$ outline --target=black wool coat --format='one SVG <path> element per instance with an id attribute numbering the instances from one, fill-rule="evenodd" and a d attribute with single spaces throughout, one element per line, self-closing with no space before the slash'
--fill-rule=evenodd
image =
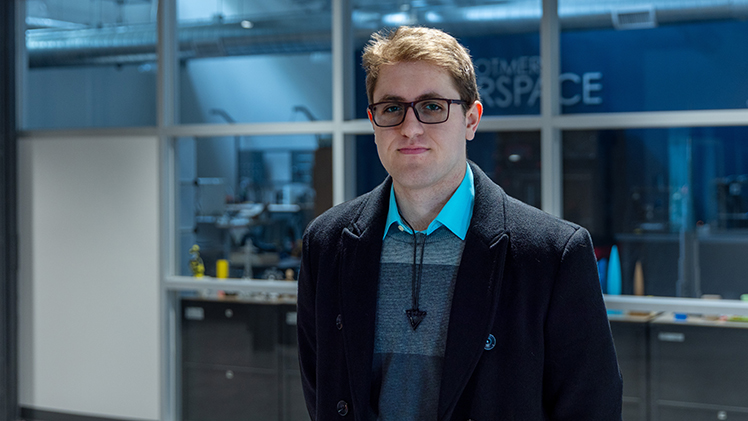
<path id="1" fill-rule="evenodd" d="M 471 162 L 475 185 L 475 203 L 456 282 L 451 308 L 438 407 L 439 420 L 498 421 L 502 420 L 621 421 L 622 383 L 601 292 L 590 236 L 586 230 L 512 199 Z M 322 421 L 342 419 L 367 420 L 370 414 L 376 303 L 380 260 L 391 182 L 391 178 L 365 195 L 330 209 L 311 223 L 304 235 L 298 298 L 298 337 L 303 389 L 311 419 Z M 490 334 L 496 345 L 486 344 Z"/>

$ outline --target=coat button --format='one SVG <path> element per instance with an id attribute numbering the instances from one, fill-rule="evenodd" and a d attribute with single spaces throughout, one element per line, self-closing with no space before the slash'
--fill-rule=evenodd
<path id="1" fill-rule="evenodd" d="M 336 318 L 336 326 L 338 330 L 342 330 L 343 325 L 342 324 L 342 315 L 340 314 L 338 314 Z"/>
<path id="2" fill-rule="evenodd" d="M 484 349 L 488 351 L 493 350 L 496 344 L 496 339 L 493 334 L 489 334 L 489 335 L 484 346 Z"/>
<path id="3" fill-rule="evenodd" d="M 340 416 L 346 416 L 348 413 L 348 403 L 342 400 L 337 403 L 337 411 Z"/>

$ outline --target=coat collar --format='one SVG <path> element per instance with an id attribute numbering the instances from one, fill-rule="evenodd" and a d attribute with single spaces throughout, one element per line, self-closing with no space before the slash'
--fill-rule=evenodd
<path id="1" fill-rule="evenodd" d="M 469 161 L 472 170 L 474 175 L 475 193 L 475 203 L 469 231 L 474 231 L 474 234 L 485 243 L 490 245 L 496 241 L 505 232 L 506 226 L 506 195 L 502 189 L 497 185 L 475 164 Z"/>
<path id="2" fill-rule="evenodd" d="M 449 418 L 482 353 L 486 338 L 490 333 L 497 304 L 508 240 L 505 230 L 505 211 L 506 197 L 502 189 L 495 184 L 473 163 L 469 162 L 474 175 L 475 191 L 475 203 L 455 287 L 446 346 L 439 405 L 439 419 Z M 377 293 L 382 244 L 388 206 L 388 196 L 392 181 L 389 176 L 383 183 L 368 194 L 356 211 L 348 227 L 343 230 L 340 283 L 341 312 L 344 326 L 344 343 L 353 404 L 356 408 L 369 408 L 370 404 Z"/>

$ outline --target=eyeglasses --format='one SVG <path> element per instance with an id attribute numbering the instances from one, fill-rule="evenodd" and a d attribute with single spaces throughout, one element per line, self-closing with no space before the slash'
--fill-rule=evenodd
<path id="1" fill-rule="evenodd" d="M 437 124 L 445 122 L 449 119 L 450 107 L 451 104 L 465 104 L 464 100 L 458 100 L 438 98 L 430 98 L 411 102 L 387 101 L 372 104 L 368 106 L 375 124 L 380 127 L 392 127 L 400 125 L 404 120 L 409 107 L 413 108 L 415 116 L 420 123 L 429 124 Z"/>

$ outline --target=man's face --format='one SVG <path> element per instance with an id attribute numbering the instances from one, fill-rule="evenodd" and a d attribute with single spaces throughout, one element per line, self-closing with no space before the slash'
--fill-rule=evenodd
<path id="1" fill-rule="evenodd" d="M 412 108 L 408 108 L 403 123 L 397 126 L 384 128 L 374 125 L 376 143 L 379 157 L 384 167 L 392 177 L 396 192 L 400 192 L 406 189 L 414 192 L 419 190 L 424 191 L 438 192 L 440 188 L 455 189 L 465 172 L 466 152 L 465 141 L 473 138 L 482 113 L 482 105 L 477 102 L 470 106 L 466 115 L 460 104 L 450 104 L 449 120 L 439 124 L 424 124 L 417 120 Z M 382 67 L 373 94 L 374 103 L 390 100 L 408 102 L 430 98 L 460 99 L 459 94 L 451 77 L 448 72 L 434 65 L 422 62 L 402 62 Z"/>

